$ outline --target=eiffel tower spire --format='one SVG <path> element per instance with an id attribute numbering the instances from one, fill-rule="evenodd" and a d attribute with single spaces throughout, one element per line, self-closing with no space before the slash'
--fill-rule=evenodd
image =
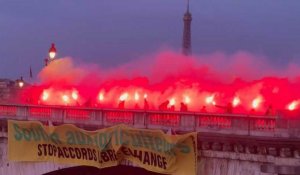
<path id="1" fill-rule="evenodd" d="M 183 36 L 182 47 L 182 53 L 185 55 L 190 55 L 191 53 L 191 26 L 192 16 L 189 10 L 189 0 L 187 2 L 187 9 L 185 13 L 183 18 L 184 24 Z"/>

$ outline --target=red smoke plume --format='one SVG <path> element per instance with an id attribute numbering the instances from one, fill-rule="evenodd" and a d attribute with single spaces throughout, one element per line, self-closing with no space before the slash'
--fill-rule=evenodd
<path id="1" fill-rule="evenodd" d="M 169 100 L 169 106 L 173 105 L 176 110 L 180 110 L 181 102 L 187 105 L 189 111 L 200 111 L 204 105 L 208 111 L 215 112 L 227 110 L 229 105 L 232 104 L 233 111 L 237 113 L 253 111 L 258 113 L 262 113 L 268 110 L 287 109 L 289 104 L 300 99 L 300 88 L 299 69 L 298 64 L 290 64 L 277 70 L 270 65 L 265 57 L 252 55 L 248 53 L 242 52 L 231 55 L 219 53 L 207 55 L 188 57 L 172 52 L 164 52 L 159 54 L 125 64 L 115 68 L 105 69 L 101 69 L 94 65 L 75 65 L 71 58 L 64 58 L 58 59 L 43 69 L 39 75 L 41 81 L 37 87 L 33 87 L 30 91 L 34 92 L 30 101 L 35 103 L 55 105 L 75 105 L 105 107 L 118 107 L 122 101 L 123 108 L 143 108 L 146 101 L 150 109 L 158 109 L 159 105 Z"/>

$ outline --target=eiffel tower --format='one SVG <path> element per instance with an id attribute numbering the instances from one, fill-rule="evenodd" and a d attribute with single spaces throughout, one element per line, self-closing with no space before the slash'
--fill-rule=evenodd
<path id="1" fill-rule="evenodd" d="M 187 10 L 184 15 L 183 19 L 184 23 L 183 37 L 182 44 L 182 53 L 185 55 L 190 55 L 191 53 L 191 26 L 192 16 L 190 12 L 189 11 L 189 0 L 188 0 L 187 5 Z"/>

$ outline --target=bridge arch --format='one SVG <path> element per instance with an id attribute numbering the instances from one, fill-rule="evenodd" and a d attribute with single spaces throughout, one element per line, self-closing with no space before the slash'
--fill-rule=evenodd
<path id="1" fill-rule="evenodd" d="M 148 171 L 144 169 L 139 167 L 135 167 L 123 165 L 119 165 L 117 166 L 111 167 L 99 169 L 99 168 L 88 166 L 78 166 L 65 168 L 57 170 L 43 174 L 44 175 L 70 175 L 68 174 L 77 175 L 113 175 L 122 173 L 122 175 L 142 174 L 145 175 L 161 175 L 161 174 Z"/>

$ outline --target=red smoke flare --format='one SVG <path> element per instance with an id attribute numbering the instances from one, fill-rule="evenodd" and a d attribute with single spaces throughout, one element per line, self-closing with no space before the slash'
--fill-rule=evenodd
<path id="1" fill-rule="evenodd" d="M 189 111 L 200 111 L 205 105 L 205 109 L 210 112 L 224 112 L 228 106 L 232 106 L 235 113 L 247 113 L 253 109 L 258 113 L 264 113 L 269 105 L 278 110 L 285 109 L 292 109 L 291 107 L 287 107 L 292 101 L 300 99 L 300 82 L 298 68 L 297 64 L 291 64 L 286 68 L 275 69 L 261 57 L 242 52 L 229 56 L 220 53 L 195 57 L 187 57 L 171 52 L 164 52 L 152 57 L 135 61 L 115 68 L 107 69 L 100 69 L 93 65 L 78 66 L 74 65 L 71 58 L 62 58 L 52 62 L 40 72 L 41 85 L 30 88 L 26 93 L 31 95 L 26 96 L 26 102 L 53 105 L 72 105 L 102 107 L 118 107 L 120 101 L 124 101 L 125 108 L 132 108 L 143 107 L 146 103 L 149 109 L 157 110 L 160 105 L 169 100 L 168 107 L 173 106 L 175 110 L 180 110 L 180 105 L 186 104 Z M 140 97 L 144 97 L 143 101 Z"/>

